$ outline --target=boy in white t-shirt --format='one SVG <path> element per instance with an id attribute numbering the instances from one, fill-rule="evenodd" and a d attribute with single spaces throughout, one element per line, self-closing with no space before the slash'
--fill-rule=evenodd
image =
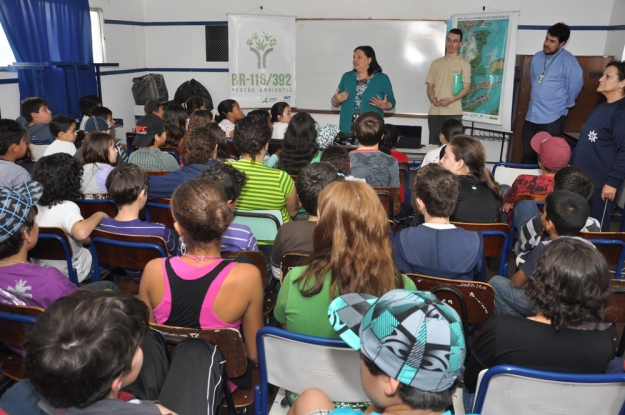
<path id="1" fill-rule="evenodd" d="M 76 153 L 76 148 L 74 143 L 76 139 L 76 123 L 74 119 L 68 116 L 62 115 L 57 115 L 52 118 L 49 124 L 50 131 L 55 138 L 54 142 L 48 146 L 43 155 L 45 157 L 57 153 L 66 153 L 72 156 Z"/>

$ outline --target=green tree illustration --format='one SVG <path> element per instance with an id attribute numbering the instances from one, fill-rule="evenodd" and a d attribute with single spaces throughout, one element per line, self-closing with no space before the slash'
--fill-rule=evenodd
<path id="1" fill-rule="evenodd" d="M 274 37 L 264 31 L 263 34 L 259 35 L 255 32 L 245 43 L 250 47 L 250 51 L 254 52 L 257 57 L 258 69 L 266 69 L 266 57 L 273 49 L 277 41 Z"/>

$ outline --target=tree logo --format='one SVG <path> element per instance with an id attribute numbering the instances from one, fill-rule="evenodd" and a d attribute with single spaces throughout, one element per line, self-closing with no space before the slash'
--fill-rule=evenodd
<path id="1" fill-rule="evenodd" d="M 247 45 L 250 46 L 250 51 L 254 52 L 257 57 L 257 61 L 258 69 L 266 69 L 266 58 L 269 53 L 273 51 L 273 47 L 277 42 L 275 38 L 269 34 L 264 31 L 261 37 L 255 32 L 246 42 Z"/>

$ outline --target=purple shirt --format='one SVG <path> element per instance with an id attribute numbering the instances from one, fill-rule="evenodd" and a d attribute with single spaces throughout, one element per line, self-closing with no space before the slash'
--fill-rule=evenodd
<path id="1" fill-rule="evenodd" d="M 78 290 L 78 287 L 69 281 L 67 277 L 55 268 L 46 268 L 30 263 L 17 263 L 17 264 L 0 267 L 0 302 L 12 305 L 22 305 L 46 308 L 57 299 L 71 294 Z"/>
<path id="2" fill-rule="evenodd" d="M 221 252 L 247 250 L 258 250 L 258 245 L 256 239 L 249 228 L 244 225 L 232 223 L 224 233 L 221 240 Z"/>
<path id="3" fill-rule="evenodd" d="M 164 224 L 144 222 L 139 219 L 137 219 L 125 222 L 119 221 L 113 218 L 104 218 L 99 225 L 99 229 L 106 231 L 120 234 L 142 236 L 158 236 L 163 238 L 166 242 L 168 253 L 174 256 L 179 254 L 179 241 L 177 235 L 168 228 Z"/>

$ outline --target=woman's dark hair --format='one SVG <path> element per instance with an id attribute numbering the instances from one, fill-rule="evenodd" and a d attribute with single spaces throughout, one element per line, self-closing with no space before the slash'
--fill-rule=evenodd
<path id="1" fill-rule="evenodd" d="M 271 114 L 272 122 L 274 123 L 279 122 L 278 117 L 283 115 L 285 109 L 290 106 L 288 103 L 284 102 L 278 102 L 273 105 L 271 109 Z"/>
<path id="2" fill-rule="evenodd" d="M 167 136 L 165 146 L 171 146 L 178 147 L 182 138 L 183 138 L 186 133 L 186 125 L 187 115 L 185 109 L 177 105 L 169 105 L 164 112 L 164 119 L 165 129 Z"/>
<path id="3" fill-rule="evenodd" d="M 187 99 L 183 105 L 183 109 L 184 107 L 185 109 L 189 118 L 193 112 L 198 109 L 201 109 L 202 107 L 206 107 L 206 102 L 202 97 L 196 96 L 192 96 Z"/>
<path id="4" fill-rule="evenodd" d="M 218 144 L 217 149 L 217 158 L 222 161 L 224 161 L 232 158 L 229 150 L 225 133 L 219 126 L 216 122 L 211 122 L 205 126 L 216 136 Z"/>
<path id="5" fill-rule="evenodd" d="M 187 133 L 199 127 L 205 127 L 209 123 L 213 121 L 213 116 L 211 112 L 207 110 L 196 110 L 190 115 L 189 122 L 187 128 Z"/>
<path id="6" fill-rule="evenodd" d="M 220 102 L 217 108 L 218 114 L 215 118 L 215 121 L 218 123 L 227 118 L 227 114 L 232 111 L 235 104 L 237 104 L 237 101 L 232 99 L 227 99 L 225 100 Z"/>
<path id="7" fill-rule="evenodd" d="M 233 218 L 233 213 L 226 203 L 226 197 L 220 186 L 215 182 L 201 178 L 187 180 L 174 191 L 171 201 L 171 209 L 174 219 L 184 230 L 184 236 L 189 250 L 199 245 L 213 244 L 219 246 L 222 234 L 226 231 Z"/>
<path id="8" fill-rule="evenodd" d="M 371 75 L 377 72 L 383 72 L 382 68 L 378 63 L 376 57 L 374 49 L 370 46 L 359 46 L 353 50 L 355 51 L 360 50 L 369 58 L 372 58 L 367 71 L 369 75 Z"/>
<path id="9" fill-rule="evenodd" d="M 397 144 L 400 137 L 398 128 L 392 124 L 384 124 L 384 134 L 378 146 L 378 150 L 386 154 L 390 155 L 392 150 Z"/>
<path id="10" fill-rule="evenodd" d="M 595 247 L 588 243 L 575 238 L 565 237 L 560 237 L 548 243 L 538 257 L 536 266 L 529 281 L 529 297 L 535 301 L 540 312 L 547 318 L 551 320 L 552 327 L 557 331 L 567 327 L 577 327 L 587 322 L 600 322 L 607 307 L 610 294 L 610 275 L 608 265 L 604 257 Z"/>
<path id="11" fill-rule="evenodd" d="M 194 164 L 205 164 L 210 160 L 215 158 L 215 148 L 217 145 L 217 138 L 207 127 L 199 127 L 188 133 L 183 142 L 181 152 L 186 161 L 187 165 Z"/>
<path id="12" fill-rule="evenodd" d="M 253 160 L 258 155 L 267 144 L 271 137 L 271 131 L 266 121 L 259 117 L 244 117 L 236 123 L 234 131 L 234 143 L 241 155 L 245 154 L 250 156 Z"/>
<path id="13" fill-rule="evenodd" d="M 69 201 L 80 198 L 81 194 L 81 184 L 82 170 L 77 160 L 72 156 L 66 153 L 57 153 L 49 156 L 43 157 L 36 162 L 31 179 L 40 183 L 43 187 L 43 194 L 38 203 L 40 206 L 53 206 L 65 201 Z"/>
<path id="14" fill-rule="evenodd" d="M 400 383 L 398 388 L 399 396 L 402 402 L 414 410 L 430 410 L 436 412 L 443 412 L 452 402 L 453 395 L 457 388 L 462 382 L 461 376 L 458 376 L 454 384 L 447 390 L 440 392 L 433 392 L 425 391 Z M 375 363 L 361 353 L 363 362 L 373 377 L 374 376 L 386 375 Z"/>
<path id="15" fill-rule="evenodd" d="M 316 138 L 317 137 L 316 122 L 308 113 L 300 112 L 293 117 L 286 130 L 283 142 L 283 150 L 278 164 L 278 168 L 292 175 L 297 175 L 304 167 L 308 165 L 318 152 L 319 148 Z"/>
<path id="16" fill-rule="evenodd" d="M 459 191 L 459 181 L 458 177 L 438 164 L 433 163 L 422 167 L 418 170 L 413 185 L 415 193 L 415 197 L 421 199 L 425 205 L 428 214 L 433 217 L 444 218 L 450 217 L 453 213 L 458 199 Z"/>
<path id="17" fill-rule="evenodd" d="M 115 139 L 110 134 L 102 132 L 95 132 L 87 134 L 82 146 L 82 151 L 81 166 L 91 163 L 103 163 L 113 165 L 109 158 L 109 149 L 112 142 L 114 145 Z"/>
<path id="18" fill-rule="evenodd" d="M 32 207 L 25 216 L 25 218 L 21 226 L 8 236 L 4 241 L 0 242 L 0 260 L 14 255 L 18 253 L 22 247 L 24 242 L 23 235 L 23 231 L 31 232 L 35 222 L 35 217 L 38 212 L 37 206 L 32 206 Z"/>
<path id="19" fill-rule="evenodd" d="M 611 66 L 614 66 L 617 70 L 618 77 L 619 81 L 621 81 L 625 80 L 625 61 L 612 61 L 606 65 L 606 69 Z"/>
<path id="20" fill-rule="evenodd" d="M 143 189 L 147 191 L 149 177 L 144 169 L 137 165 L 127 163 L 114 168 L 106 178 L 106 188 L 110 197 L 118 207 L 131 204 L 136 201 Z"/>
<path id="21" fill-rule="evenodd" d="M 145 303 L 130 295 L 103 291 L 80 290 L 75 293 L 57 300 L 39 317 L 27 333 L 24 348 L 24 364 L 27 375 L 35 388 L 53 407 L 60 408 L 78 407 L 84 408 L 104 398 L 110 393 L 113 380 L 132 369 L 133 358 L 148 330 L 149 311 Z"/>
<path id="22" fill-rule="evenodd" d="M 453 137 L 448 145 L 453 153 L 456 160 L 463 160 L 464 164 L 469 170 L 470 174 L 475 176 L 485 183 L 498 202 L 497 212 L 501 211 L 503 200 L 500 186 L 495 180 L 491 172 L 486 167 L 486 157 L 484 148 L 480 141 L 473 137 L 461 134 Z"/>

